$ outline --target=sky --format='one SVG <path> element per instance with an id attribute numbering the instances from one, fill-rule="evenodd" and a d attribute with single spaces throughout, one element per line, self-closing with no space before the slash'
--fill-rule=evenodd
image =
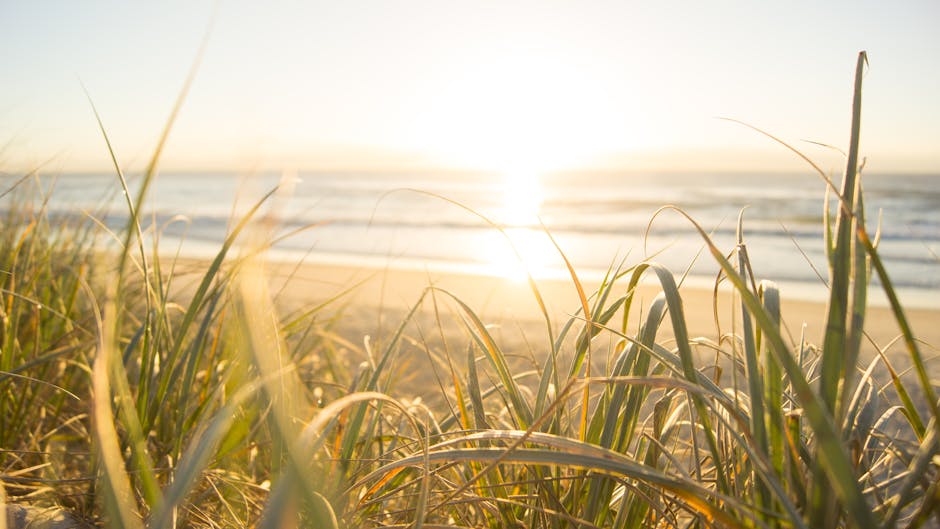
<path id="1" fill-rule="evenodd" d="M 161 159 L 162 169 L 188 170 L 469 168 L 541 171 L 576 168 L 683 170 L 799 170 L 805 167 L 795 156 L 750 129 L 717 118 L 728 117 L 746 121 L 798 146 L 830 172 L 842 170 L 837 152 L 802 141 L 811 140 L 844 148 L 848 140 L 852 83 L 857 52 L 867 50 L 870 61 L 864 88 L 862 147 L 870 171 L 940 172 L 940 1 L 897 2 L 503 1 L 378 0 L 318 1 L 0 1 L 0 171 L 108 171 L 111 162 L 83 85 L 100 114 L 122 168 L 133 171 L 146 165 L 205 38 L 206 45 L 193 82 Z"/>

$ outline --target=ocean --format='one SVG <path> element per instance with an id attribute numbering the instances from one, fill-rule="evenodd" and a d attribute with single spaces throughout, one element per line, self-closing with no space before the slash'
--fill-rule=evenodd
<path id="1" fill-rule="evenodd" d="M 744 239 L 756 278 L 774 280 L 782 286 L 784 296 L 824 300 L 827 269 L 823 238 L 825 183 L 814 174 L 735 173 L 573 172 L 543 175 L 431 171 L 395 172 L 320 171 L 291 174 L 161 173 L 154 182 L 145 209 L 145 225 L 155 224 L 161 236 L 161 252 L 198 257 L 213 256 L 236 219 L 269 190 L 281 187 L 261 209 L 270 241 L 289 232 L 269 252 L 273 259 L 484 274 L 522 278 L 525 268 L 537 278 L 567 277 L 564 263 L 545 231 L 551 235 L 582 277 L 599 280 L 609 269 L 626 268 L 648 259 L 662 263 L 678 275 L 689 273 L 689 283 L 712 284 L 718 269 L 689 220 L 665 205 L 678 207 L 702 226 L 725 253 L 734 250 L 738 216 L 743 211 Z M 940 175 L 863 175 L 868 230 L 874 234 L 880 222 L 880 253 L 905 303 L 940 309 Z M 48 208 L 53 215 L 95 214 L 109 227 L 120 228 L 128 217 L 118 181 L 114 173 L 41 176 L 41 186 L 53 190 Z M 16 179 L 15 175 L 0 176 L 0 190 L 6 190 Z M 0 199 L 0 208 L 7 208 L 15 193 Z M 132 195 L 139 183 L 131 176 Z M 523 265 L 506 239 L 512 240 Z"/>

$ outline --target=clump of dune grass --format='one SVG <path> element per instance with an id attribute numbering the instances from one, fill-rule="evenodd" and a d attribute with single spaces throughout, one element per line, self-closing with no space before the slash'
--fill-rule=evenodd
<path id="1" fill-rule="evenodd" d="M 812 164 L 838 203 L 824 218 L 830 269 L 826 328 L 821 344 L 790 343 L 781 331 L 781 290 L 752 272 L 741 220 L 737 247 L 719 249 L 694 219 L 687 220 L 735 293 L 735 332 L 711 337 L 689 337 L 679 285 L 673 272 L 651 261 L 611 270 L 596 292 L 587 293 L 569 264 L 576 313 L 559 328 L 550 319 L 534 279 L 529 282 L 544 321 L 544 335 L 533 339 L 532 368 L 514 360 L 476 311 L 452 293 L 433 286 L 415 294 L 416 302 L 389 334 L 359 350 L 361 365 L 344 365 L 336 351 L 356 347 L 322 326 L 327 309 L 320 305 L 284 313 L 276 302 L 262 258 L 278 220 L 265 207 L 274 190 L 234 223 L 218 254 L 180 294 L 181 260 L 160 256 L 159 229 L 141 215 L 160 151 L 158 146 L 129 212 L 116 252 L 101 254 L 95 222 L 57 225 L 39 208 L 9 207 L 0 235 L 2 313 L 0 371 L 0 479 L 9 501 L 54 502 L 108 527 L 832 527 L 918 527 L 938 519 L 939 494 L 938 403 L 922 353 L 866 225 L 859 165 L 862 53 L 858 58 L 846 171 L 839 186 Z M 882 353 L 861 366 L 869 279 L 876 273 L 898 323 L 915 377 L 903 380 Z M 428 359 L 437 394 L 415 394 L 397 385 L 400 361 L 410 355 Z M 641 308 L 635 287 L 648 276 L 656 279 L 662 294 Z M 127 186 L 115 157 L 118 185 Z M 668 207 L 656 215 L 685 213 Z M 719 360 L 703 364 L 703 351 Z M 642 311 L 638 329 L 628 323 Z M 430 328 L 418 318 L 430 312 Z"/>
<path id="2" fill-rule="evenodd" d="M 3 192 L 4 198 L 17 204 L 23 196 L 38 196 L 38 203 L 7 209 L 2 214 L 0 234 L 0 482 L 9 498 L 29 498 L 54 488 L 61 494 L 59 501 L 77 512 L 89 507 L 72 494 L 89 484 L 78 476 L 81 468 L 89 463 L 90 432 L 80 418 L 87 412 L 81 399 L 88 398 L 86 365 L 94 335 L 94 327 L 84 290 L 94 271 L 94 264 L 83 249 L 90 245 L 94 235 L 91 229 L 66 224 L 48 216 L 44 199 L 48 190 L 39 187 L 33 175 L 27 175 Z"/>

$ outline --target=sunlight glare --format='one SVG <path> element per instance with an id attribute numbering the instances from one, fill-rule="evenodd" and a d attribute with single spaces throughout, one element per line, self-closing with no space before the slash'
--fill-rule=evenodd
<path id="1" fill-rule="evenodd" d="M 538 171 L 517 167 L 503 171 L 501 176 L 502 198 L 494 220 L 503 226 L 507 235 L 515 247 L 515 251 L 503 235 L 497 232 L 489 232 L 482 245 L 486 248 L 487 266 L 493 275 L 517 281 L 524 281 L 528 273 L 535 277 L 543 277 L 549 273 L 549 263 L 554 253 L 548 237 L 541 231 L 539 215 L 544 199 L 544 195 Z"/>
<path id="2" fill-rule="evenodd" d="M 544 278 L 549 276 L 552 271 L 550 264 L 554 254 L 554 250 L 547 236 L 541 230 L 524 228 L 511 228 L 506 230 L 506 234 L 512 242 L 512 246 L 501 233 L 494 231 L 486 232 L 481 245 L 486 249 L 486 261 L 485 269 L 489 275 L 500 277 L 516 282 L 524 282 L 529 274 L 534 278 Z"/>

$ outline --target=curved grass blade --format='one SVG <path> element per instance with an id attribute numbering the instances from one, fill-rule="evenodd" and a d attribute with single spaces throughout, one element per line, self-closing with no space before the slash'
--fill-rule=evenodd
<path id="1" fill-rule="evenodd" d="M 587 470 L 597 474 L 620 478 L 625 477 L 653 485 L 678 497 L 690 511 L 703 516 L 711 522 L 718 522 L 728 527 L 747 527 L 726 512 L 727 507 L 733 507 L 745 513 L 747 509 L 733 497 L 717 494 L 693 480 L 684 480 L 647 467 L 617 453 L 595 446 L 570 439 L 552 436 L 552 441 L 557 441 L 563 449 L 518 448 L 510 452 L 501 448 L 458 448 L 450 447 L 446 450 L 432 450 L 427 453 L 400 459 L 382 467 L 365 477 L 361 482 L 369 482 L 397 469 L 425 463 L 484 462 L 497 461 L 501 464 L 519 464 L 552 467 L 562 467 Z M 534 434 L 528 441 L 545 443 L 547 434 Z M 516 439 L 504 435 L 503 439 Z M 718 507 L 719 501 L 725 507 Z"/>

